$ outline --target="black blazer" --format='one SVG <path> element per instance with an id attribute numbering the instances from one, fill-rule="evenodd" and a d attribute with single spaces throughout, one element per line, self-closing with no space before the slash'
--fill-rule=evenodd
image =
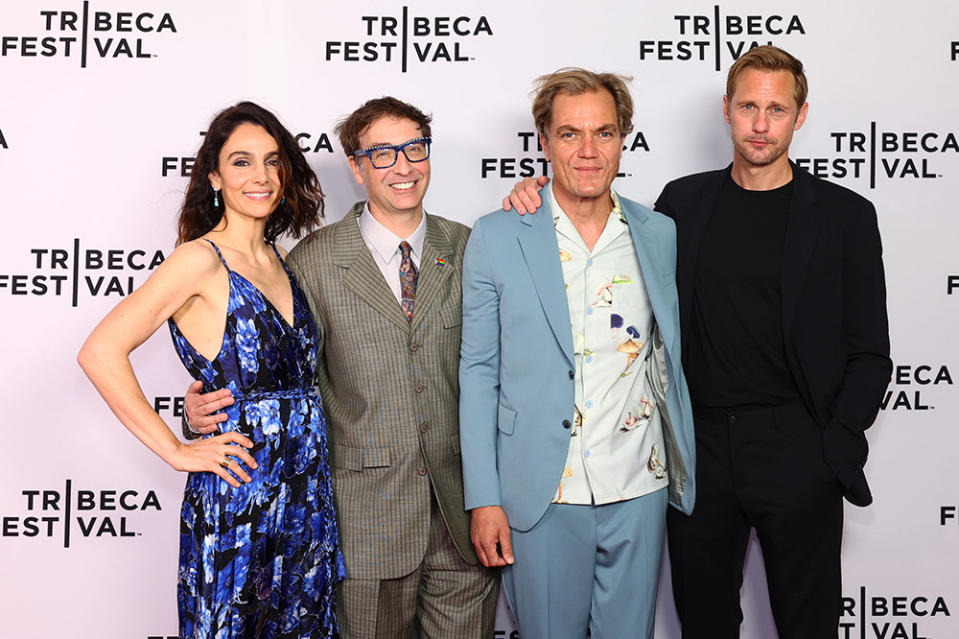
<path id="1" fill-rule="evenodd" d="M 807 408 L 823 430 L 824 459 L 845 488 L 845 499 L 858 506 L 870 505 L 872 498 L 863 470 L 869 448 L 863 431 L 873 424 L 891 375 L 882 250 L 875 209 L 869 201 L 845 188 L 813 176 L 793 163 L 794 186 L 784 246 L 781 296 L 782 324 L 788 365 Z M 688 341 L 700 245 L 721 189 L 731 170 L 731 165 L 725 169 L 689 176 L 667 183 L 654 208 L 674 219 L 677 227 L 677 281 L 683 344 Z"/>

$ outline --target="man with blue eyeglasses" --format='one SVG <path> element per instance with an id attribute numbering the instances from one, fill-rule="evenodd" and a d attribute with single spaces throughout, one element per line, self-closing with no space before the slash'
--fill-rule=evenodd
<path id="1" fill-rule="evenodd" d="M 412 105 L 388 96 L 367 102 L 336 126 L 356 182 L 363 184 L 369 199 L 356 203 L 344 219 L 312 233 L 291 251 L 287 261 L 309 299 L 318 330 L 318 385 L 325 405 L 336 504 L 348 576 L 339 591 L 339 622 L 343 638 L 492 638 L 499 587 L 499 572 L 479 564 L 469 536 L 470 521 L 465 511 L 458 424 L 458 375 L 461 323 L 461 268 L 469 227 L 425 212 L 422 205 L 430 181 L 430 117 Z M 220 417 L 208 414 L 230 400 L 210 393 L 212 400 L 188 393 L 187 412 L 196 431 L 213 431 Z"/>

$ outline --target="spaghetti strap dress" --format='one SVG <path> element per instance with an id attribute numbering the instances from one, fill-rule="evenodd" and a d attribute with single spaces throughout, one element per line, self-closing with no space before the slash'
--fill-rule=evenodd
<path id="1" fill-rule="evenodd" d="M 345 574 L 334 509 L 323 406 L 313 386 L 317 359 L 317 332 L 304 294 L 280 256 L 293 293 L 294 322 L 291 326 L 258 288 L 228 266 L 217 246 L 210 242 L 229 274 L 229 299 L 222 346 L 212 362 L 197 352 L 170 318 L 168 322 L 176 351 L 190 374 L 204 383 L 203 392 L 229 387 L 236 402 L 223 410 L 229 415 L 219 430 L 240 432 L 255 443 L 249 452 L 258 463 L 258 469 L 244 468 L 253 480 L 235 489 L 214 473 L 189 473 L 182 506 L 177 597 L 181 637 L 197 639 L 295 639 L 335 637 L 338 631 L 334 611 L 334 587 Z"/>

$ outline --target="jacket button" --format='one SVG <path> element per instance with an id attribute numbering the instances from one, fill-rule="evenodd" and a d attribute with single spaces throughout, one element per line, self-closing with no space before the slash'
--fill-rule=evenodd
<path id="1" fill-rule="evenodd" d="M 573 370 L 569 370 L 568 373 L 570 379 L 574 379 L 575 378 L 575 374 Z"/>
<path id="2" fill-rule="evenodd" d="M 420 346 L 415 342 L 411 344 L 410 343 L 409 348 L 411 352 L 416 352 Z"/>
<path id="3" fill-rule="evenodd" d="M 730 416 L 729 416 L 728 420 L 729 424 L 735 424 L 737 420 L 736 416 L 734 415 Z"/>
<path id="4" fill-rule="evenodd" d="M 417 383 L 414 387 L 414 391 L 417 393 L 422 393 L 424 389 L 424 385 Z"/>
<path id="5" fill-rule="evenodd" d="M 418 475 L 420 476 L 424 476 L 426 475 L 428 471 L 426 467 L 425 466 L 421 466 L 417 471 Z"/>
<path id="6" fill-rule="evenodd" d="M 424 422 L 420 423 L 419 426 L 419 430 L 421 433 L 425 433 L 429 428 L 429 427 L 428 423 L 424 421 Z"/>
<path id="7" fill-rule="evenodd" d="M 569 429 L 571 428 L 571 424 L 570 420 L 566 419 L 562 421 L 562 425 L 565 429 Z"/>

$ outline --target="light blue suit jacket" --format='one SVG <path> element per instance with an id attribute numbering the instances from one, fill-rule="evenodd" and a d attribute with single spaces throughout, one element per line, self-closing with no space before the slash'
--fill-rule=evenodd
<path id="1" fill-rule="evenodd" d="M 574 360 L 569 312 L 552 213 L 545 197 L 543 207 L 533 216 L 500 210 L 480 218 L 473 228 L 465 252 L 463 270 L 463 318 L 460 371 L 460 430 L 466 509 L 501 504 L 513 529 L 528 531 L 544 514 L 558 486 L 567 456 L 574 400 Z M 685 513 L 692 511 L 695 495 L 695 450 L 691 404 L 681 364 L 679 312 L 676 282 L 676 234 L 673 220 L 622 197 L 620 201 L 628 223 L 662 341 L 655 350 L 656 366 L 668 380 L 665 396 L 658 397 L 662 412 L 670 486 L 670 502 Z"/>

